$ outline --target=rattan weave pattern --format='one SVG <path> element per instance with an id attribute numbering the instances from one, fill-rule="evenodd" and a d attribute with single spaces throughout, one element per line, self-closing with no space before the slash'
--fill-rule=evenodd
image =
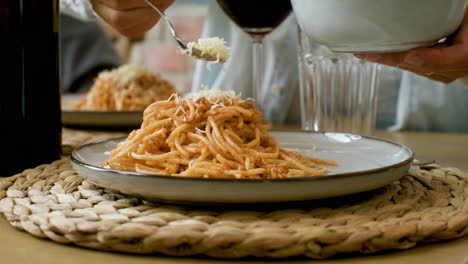
<path id="1" fill-rule="evenodd" d="M 201 255 L 223 258 L 237 258 L 251 256 L 278 258 L 297 256 L 322 259 L 345 253 L 370 253 L 393 249 L 407 249 L 423 243 L 458 238 L 468 233 L 468 174 L 454 168 L 441 168 L 437 166 L 414 168 L 401 180 L 378 190 L 349 198 L 280 207 L 242 208 L 206 208 L 152 203 L 97 187 L 78 176 L 65 155 L 63 159 L 28 170 L 14 176 L 0 180 L 0 213 L 14 226 L 38 237 L 100 250 L 136 253 L 159 253 L 178 256 Z M 73 147 L 83 143 L 118 135 L 102 133 L 96 134 L 69 132 L 66 136 L 64 152 L 69 152 Z"/>

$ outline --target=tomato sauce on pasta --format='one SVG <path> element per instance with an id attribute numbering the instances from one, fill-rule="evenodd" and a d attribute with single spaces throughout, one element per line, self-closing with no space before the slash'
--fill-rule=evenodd
<path id="1" fill-rule="evenodd" d="M 337 162 L 329 160 L 306 157 L 296 152 L 281 149 L 277 141 L 267 130 L 271 127 L 264 123 L 262 113 L 255 109 L 254 104 L 248 100 L 244 100 L 232 93 L 219 91 L 215 93 L 202 93 L 186 98 L 181 98 L 174 96 L 168 100 L 155 102 L 145 109 L 142 127 L 135 130 L 110 153 L 109 159 L 106 165 L 114 169 L 159 175 L 167 175 L 189 177 L 217 178 L 258 179 L 276 179 L 303 176 L 317 176 L 327 174 L 327 165 L 336 166 Z"/>

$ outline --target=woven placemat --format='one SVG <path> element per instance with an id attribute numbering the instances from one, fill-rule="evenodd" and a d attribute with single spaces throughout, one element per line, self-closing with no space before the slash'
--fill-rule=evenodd
<path id="1" fill-rule="evenodd" d="M 394 249 L 407 249 L 423 243 L 446 240 L 461 237 L 468 233 L 468 174 L 453 168 L 441 168 L 435 165 L 422 168 L 414 168 L 400 180 L 380 189 L 368 193 L 334 201 L 310 202 L 306 205 L 270 209 L 266 207 L 258 210 L 237 208 L 205 208 L 152 203 L 113 192 L 96 186 L 82 179 L 72 168 L 68 158 L 63 159 L 28 170 L 14 176 L 0 180 L 0 213 L 15 227 L 26 231 L 35 236 L 63 243 L 101 250 L 144 254 L 159 253 L 177 256 L 202 255 L 223 258 L 238 258 L 250 256 L 277 258 L 300 256 L 321 259 L 348 253 L 371 253 Z M 67 131 L 64 150 L 70 151 L 73 147 L 82 143 L 113 136 L 118 134 L 100 134 L 78 133 Z"/>

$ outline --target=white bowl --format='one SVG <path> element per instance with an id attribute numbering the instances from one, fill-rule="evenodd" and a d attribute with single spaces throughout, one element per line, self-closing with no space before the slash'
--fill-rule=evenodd
<path id="1" fill-rule="evenodd" d="M 301 28 L 311 40 L 324 45 L 336 52 L 387 52 L 402 51 L 420 47 L 431 46 L 452 33 L 460 26 L 464 16 L 468 0 L 291 0 L 299 24 Z"/>

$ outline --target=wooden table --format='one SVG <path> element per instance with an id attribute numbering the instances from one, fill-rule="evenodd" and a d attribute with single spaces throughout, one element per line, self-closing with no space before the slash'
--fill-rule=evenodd
<path id="1" fill-rule="evenodd" d="M 25 263 L 44 264 L 81 264 L 85 263 L 140 264 L 149 263 L 153 264 L 192 263 L 269 263 L 273 261 L 251 259 L 242 261 L 228 260 L 216 260 L 205 258 L 180 258 L 160 256 L 139 256 L 102 252 L 79 248 L 74 246 L 66 246 L 33 237 L 25 232 L 19 231 L 9 225 L 4 219 L 0 217 L 0 264 L 21 264 Z M 453 241 L 421 246 L 409 250 L 366 256 L 361 256 L 319 261 L 304 259 L 299 259 L 273 262 L 292 263 L 334 264 L 343 263 L 368 264 L 403 264 L 407 263 L 416 264 L 468 264 L 468 237 Z M 378 132 L 376 136 L 393 140 L 408 145 L 415 153 L 417 159 L 433 159 L 443 166 L 453 166 L 468 172 L 468 134 L 411 133 L 401 132 L 396 133 Z"/>

